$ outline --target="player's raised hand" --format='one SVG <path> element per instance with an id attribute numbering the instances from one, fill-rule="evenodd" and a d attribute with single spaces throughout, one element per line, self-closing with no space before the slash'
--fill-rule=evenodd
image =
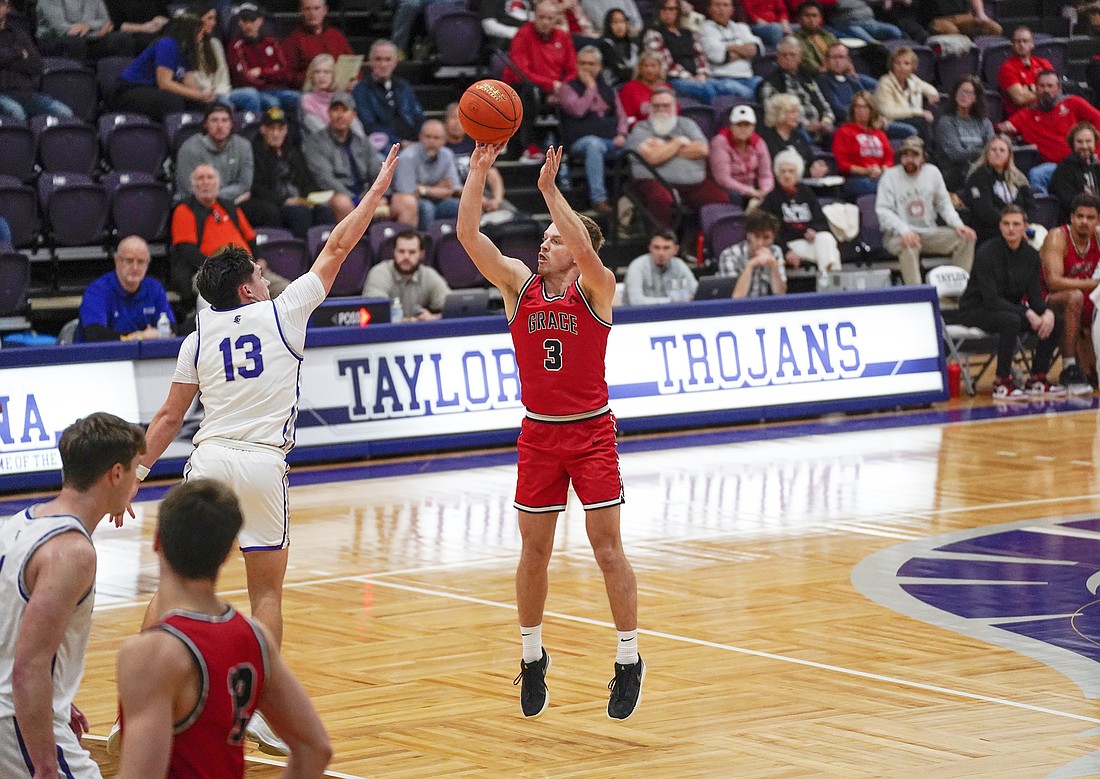
<path id="1" fill-rule="evenodd" d="M 540 172 L 538 183 L 540 191 L 546 192 L 551 190 L 556 187 L 556 180 L 564 148 L 560 146 L 556 147 L 551 146 L 547 151 L 546 156 L 546 160 Z"/>
<path id="2" fill-rule="evenodd" d="M 470 159 L 470 166 L 471 170 L 476 170 L 483 173 L 487 173 L 494 163 L 499 155 L 506 147 L 507 143 L 493 144 L 488 144 L 477 142 Z"/>
<path id="3" fill-rule="evenodd" d="M 372 195 L 377 199 L 383 197 L 390 186 L 394 172 L 398 159 L 399 144 L 393 144 L 390 149 L 388 154 L 382 165 L 381 169 L 373 184 L 367 194 Z"/>

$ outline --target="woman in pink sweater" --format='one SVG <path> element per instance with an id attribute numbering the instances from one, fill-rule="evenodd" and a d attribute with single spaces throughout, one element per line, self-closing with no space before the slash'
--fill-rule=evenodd
<path id="1" fill-rule="evenodd" d="M 728 126 L 721 128 L 709 144 L 708 165 L 712 178 L 729 193 L 734 203 L 743 198 L 747 209 L 753 206 L 775 187 L 771 159 L 766 142 L 755 132 L 756 116 L 752 108 L 746 105 L 737 105 L 731 111 Z"/>

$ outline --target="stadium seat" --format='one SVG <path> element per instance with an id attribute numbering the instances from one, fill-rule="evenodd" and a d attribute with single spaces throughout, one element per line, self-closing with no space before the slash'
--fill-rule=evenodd
<path id="1" fill-rule="evenodd" d="M 381 221 L 373 223 L 369 226 L 364 240 L 367 241 L 370 249 L 372 265 L 393 258 L 394 245 L 397 234 L 411 228 L 409 224 L 393 221 Z"/>
<path id="2" fill-rule="evenodd" d="M 882 246 L 883 236 L 875 209 L 876 194 L 868 194 L 859 196 L 856 201 L 860 214 L 860 229 L 862 240 L 867 244 L 873 247 Z"/>
<path id="3" fill-rule="evenodd" d="M 25 255 L 15 252 L 1 252 L 0 257 L 0 318 L 9 317 L 19 317 L 27 311 L 28 305 L 28 294 L 30 286 L 30 261 Z"/>
<path id="4" fill-rule="evenodd" d="M 104 184 L 109 200 L 110 222 L 119 238 L 135 234 L 148 242 L 163 241 L 167 237 L 168 221 L 171 209 L 172 193 L 165 183 L 157 181 L 150 174 L 139 172 L 120 172 L 114 171 L 104 178 Z"/>
<path id="5" fill-rule="evenodd" d="M 101 116 L 98 122 L 99 132 L 104 158 L 112 170 L 147 173 L 153 175 L 160 173 L 168 152 L 168 142 L 164 128 L 159 124 L 140 114 L 124 113 L 112 113 Z"/>
<path id="6" fill-rule="evenodd" d="M 534 272 L 537 268 L 538 256 L 543 239 L 544 226 L 535 219 L 515 219 L 506 222 L 483 226 L 482 231 L 500 250 L 503 255 L 521 260 Z"/>
<path id="7" fill-rule="evenodd" d="M 34 133 L 24 121 L 4 118 L 0 120 L 0 176 L 10 176 L 24 182 L 29 181 L 34 177 L 35 153 Z"/>
<path id="8" fill-rule="evenodd" d="M 352 249 L 336 277 L 330 295 L 335 296 L 357 296 L 361 295 L 368 271 L 372 263 L 372 252 L 367 237 L 363 237 Z M 308 229 L 306 241 L 308 258 L 312 262 L 319 254 L 335 225 L 318 225 Z"/>
<path id="9" fill-rule="evenodd" d="M 744 228 L 745 212 L 741 206 L 730 204 L 707 204 L 700 209 L 700 229 L 703 235 L 708 256 L 716 259 L 726 247 L 744 240 L 745 232 Z"/>
<path id="10" fill-rule="evenodd" d="M 119 56 L 110 56 L 96 60 L 95 71 L 95 77 L 100 99 L 105 100 L 113 91 L 121 73 L 126 70 L 133 61 L 133 57 Z"/>
<path id="11" fill-rule="evenodd" d="M 8 224 L 12 234 L 12 243 L 15 248 L 31 247 L 41 227 L 36 193 L 34 189 L 13 177 L 0 175 L 0 215 Z"/>
<path id="12" fill-rule="evenodd" d="M 98 103 L 95 72 L 84 64 L 64 58 L 44 57 L 42 61 L 43 71 L 40 81 L 39 90 L 67 105 L 78 119 L 89 122 L 94 119 Z"/>
<path id="13" fill-rule="evenodd" d="M 305 242 L 300 239 L 289 237 L 272 239 L 261 243 L 257 240 L 257 255 L 265 260 L 271 270 L 289 280 L 293 280 L 301 276 L 308 270 L 310 263 Z"/>
<path id="14" fill-rule="evenodd" d="M 1050 195 L 1039 195 L 1034 197 L 1034 221 L 1049 230 L 1054 228 L 1062 222 L 1061 217 L 1061 207 L 1059 201 L 1054 197 Z"/>
<path id="15" fill-rule="evenodd" d="M 459 241 L 456 233 L 452 231 L 439 234 L 435 244 L 435 264 L 437 269 L 452 289 L 462 289 L 488 286 L 488 283 L 480 273 Z"/>
<path id="16" fill-rule="evenodd" d="M 248 111 L 237 111 L 233 113 L 232 120 L 234 132 L 245 138 L 251 143 L 258 134 L 262 116 L 256 112 Z"/>
<path id="17" fill-rule="evenodd" d="M 440 2 L 426 5 L 424 11 L 427 29 L 436 51 L 436 62 L 441 65 L 456 66 L 474 65 L 480 62 L 484 36 L 480 16 L 459 3 L 446 3 Z"/>
<path id="18" fill-rule="evenodd" d="M 173 157 L 177 154 L 181 145 L 191 136 L 202 131 L 203 114 L 195 112 L 179 112 L 170 114 L 165 117 L 165 127 L 170 151 Z"/>
<path id="19" fill-rule="evenodd" d="M 99 153 L 97 134 L 94 127 L 75 117 L 59 117 L 40 115 L 31 118 L 31 127 L 35 137 L 38 161 L 44 173 L 74 173 L 91 175 L 98 163 Z"/>
<path id="20" fill-rule="evenodd" d="M 93 182 L 87 175 L 67 174 L 44 174 L 38 179 L 39 200 L 47 231 L 47 239 L 51 247 L 62 246 L 69 247 L 102 244 L 110 211 L 108 198 L 104 186 Z"/>
<path id="21" fill-rule="evenodd" d="M 1000 42 L 990 44 L 985 48 L 980 50 L 981 80 L 991 94 L 999 94 L 998 87 L 1000 66 L 1013 55 L 1012 43 L 1003 38 Z"/>

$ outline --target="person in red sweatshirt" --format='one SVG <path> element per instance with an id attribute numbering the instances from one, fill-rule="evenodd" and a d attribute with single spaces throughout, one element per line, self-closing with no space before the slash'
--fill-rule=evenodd
<path id="1" fill-rule="evenodd" d="M 252 3 L 244 3 L 238 9 L 238 23 L 241 34 L 229 47 L 227 59 L 233 86 L 237 88 L 251 88 L 257 90 L 264 112 L 269 108 L 280 107 L 287 113 L 297 111 L 300 93 L 290 87 L 293 76 L 289 68 L 278 40 L 274 36 L 259 37 L 264 21 L 264 9 Z"/>
<path id="2" fill-rule="evenodd" d="M 301 25 L 290 33 L 283 42 L 283 52 L 292 74 L 291 83 L 296 88 L 301 88 L 310 62 L 319 54 L 327 53 L 337 58 L 341 55 L 350 55 L 354 53 L 344 34 L 338 29 L 327 24 L 328 7 L 325 0 L 301 0 L 300 8 L 302 20 Z M 340 89 L 351 91 L 355 85 L 354 81 L 344 85 L 338 85 Z"/>
<path id="3" fill-rule="evenodd" d="M 1080 122 L 1085 121 L 1100 128 L 1100 112 L 1080 96 L 1063 96 L 1059 77 L 1054 71 L 1044 70 L 1038 74 L 1036 81 L 1037 99 L 1033 106 L 1019 110 L 998 126 L 999 131 L 1019 136 L 1027 143 L 1035 145 L 1044 162 L 1033 167 L 1028 173 L 1028 180 L 1035 195 L 1047 194 L 1049 184 L 1057 164 L 1071 153 L 1067 138 L 1070 129 Z"/>
<path id="4" fill-rule="evenodd" d="M 873 95 L 867 91 L 859 91 L 852 97 L 846 123 L 838 128 L 833 137 L 833 152 L 839 173 L 846 177 L 845 194 L 853 199 L 861 195 L 877 192 L 878 180 L 884 171 L 894 165 L 893 148 L 886 133 L 880 129 L 880 116 L 874 102 Z"/>

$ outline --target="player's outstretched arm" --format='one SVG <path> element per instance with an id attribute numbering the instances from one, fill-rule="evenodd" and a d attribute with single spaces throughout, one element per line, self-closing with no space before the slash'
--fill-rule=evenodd
<path id="1" fill-rule="evenodd" d="M 399 144 L 393 144 L 374 183 L 354 210 L 336 225 L 311 269 L 320 279 L 327 293 L 331 288 L 337 274 L 346 258 L 365 233 L 381 200 L 389 189 L 398 157 Z"/>
<path id="2" fill-rule="evenodd" d="M 518 259 L 505 257 L 486 235 L 480 231 L 483 205 L 482 199 L 487 177 L 498 155 L 505 148 L 504 144 L 488 145 L 478 142 L 470 159 L 470 170 L 461 195 L 457 220 L 456 233 L 460 242 L 482 275 L 506 296 L 510 295 L 514 298 L 531 274 L 530 269 Z"/>
<path id="3" fill-rule="evenodd" d="M 332 749 L 325 729 L 305 690 L 282 658 L 266 627 L 255 623 L 263 633 L 267 641 L 269 655 L 267 672 L 258 708 L 277 735 L 285 741 L 290 751 L 283 779 L 319 779 L 332 758 Z"/>
<path id="4" fill-rule="evenodd" d="M 149 631 L 127 639 L 121 646 L 117 659 L 117 674 L 119 698 L 125 728 L 118 779 L 146 779 L 165 776 L 169 765 L 173 740 L 174 702 L 176 697 L 188 693 L 189 674 L 193 672 L 193 660 L 180 640 L 162 631 Z"/>
<path id="5" fill-rule="evenodd" d="M 146 432 L 146 452 L 138 462 L 149 469 L 164 452 L 180 432 L 186 413 L 193 403 L 198 391 L 198 385 L 179 382 L 173 382 L 170 386 L 169 394 L 154 416 Z"/>
<path id="6" fill-rule="evenodd" d="M 543 195 L 549 211 L 565 245 L 575 260 L 579 269 L 584 290 L 594 304 L 604 303 L 609 307 L 616 291 L 615 275 L 610 269 L 606 268 L 593 246 L 588 232 L 557 186 L 556 182 L 564 147 L 549 148 L 538 181 L 539 188 Z"/>

